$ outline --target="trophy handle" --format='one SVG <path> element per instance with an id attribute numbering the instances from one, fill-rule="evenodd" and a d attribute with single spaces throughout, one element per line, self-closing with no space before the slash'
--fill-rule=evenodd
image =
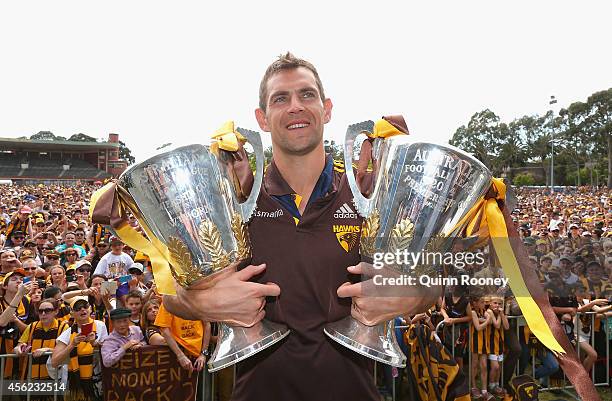
<path id="1" fill-rule="evenodd" d="M 235 128 L 239 133 L 243 135 L 246 139 L 253 147 L 256 160 L 256 171 L 253 185 L 247 200 L 239 204 L 242 218 L 245 223 L 249 221 L 253 211 L 254 211 L 259 194 L 263 178 L 263 170 L 264 158 L 263 147 L 260 135 L 258 132 L 241 128 Z"/>
<path id="2" fill-rule="evenodd" d="M 357 185 L 353 169 L 353 160 L 354 144 L 356 137 L 365 132 L 372 132 L 374 128 L 374 121 L 366 121 L 349 126 L 346 133 L 345 140 L 344 158 L 346 174 L 349 186 L 353 195 L 354 204 L 358 212 L 362 217 L 367 218 L 371 212 L 372 199 L 369 199 L 363 196 Z"/>

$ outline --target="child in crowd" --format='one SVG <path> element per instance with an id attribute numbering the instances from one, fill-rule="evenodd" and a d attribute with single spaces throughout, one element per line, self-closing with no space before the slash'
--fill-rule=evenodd
<path id="1" fill-rule="evenodd" d="M 504 330 L 509 330 L 509 323 L 503 308 L 503 298 L 493 295 L 490 299 L 490 306 L 486 313 L 488 315 L 490 323 L 485 329 L 487 345 L 488 357 L 490 362 L 489 385 L 489 391 L 497 396 L 504 396 L 504 390 L 499 386 L 500 372 L 500 364 L 503 360 L 504 352 Z"/>
<path id="2" fill-rule="evenodd" d="M 488 398 L 487 385 L 487 358 L 486 331 L 487 327 L 491 322 L 491 314 L 485 313 L 485 301 L 483 297 L 479 296 L 475 296 L 470 299 L 471 309 L 472 323 L 470 327 L 470 331 L 472 359 L 472 377 L 475 381 L 480 367 L 481 391 L 479 391 L 474 381 L 471 392 L 473 398 L 478 398 L 482 397 L 486 400 Z"/>
<path id="3" fill-rule="evenodd" d="M 138 326 L 140 325 L 140 318 L 142 307 L 143 302 L 142 301 L 143 297 L 141 292 L 138 290 L 134 290 L 129 292 L 126 296 L 126 307 L 132 311 L 130 318 L 131 325 Z"/>

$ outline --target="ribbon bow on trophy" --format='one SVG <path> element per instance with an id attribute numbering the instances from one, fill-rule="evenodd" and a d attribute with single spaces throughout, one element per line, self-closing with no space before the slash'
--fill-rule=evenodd
<path id="1" fill-rule="evenodd" d="M 160 294 L 172 295 L 176 294 L 169 263 L 168 248 L 153 235 L 138 212 L 126 191 L 121 188 L 117 180 L 113 179 L 93 194 L 90 203 L 90 217 L 92 222 L 110 226 L 123 242 L 132 248 L 142 252 L 150 258 L 156 285 Z M 146 238 L 129 224 L 127 210 L 131 210 L 147 234 L 149 239 Z"/>

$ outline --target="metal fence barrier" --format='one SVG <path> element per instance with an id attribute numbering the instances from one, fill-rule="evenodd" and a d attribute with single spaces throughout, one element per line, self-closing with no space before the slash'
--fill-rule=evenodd
<path id="1" fill-rule="evenodd" d="M 611 330 L 609 323 L 609 317 L 600 315 L 601 328 L 605 333 L 605 359 L 599 355 L 592 368 L 590 374 L 595 386 L 610 386 L 610 373 L 609 358 Z M 218 372 L 211 374 L 204 368 L 198 379 L 198 390 L 201 394 L 202 401 L 220 401 L 217 392 L 220 386 L 219 381 L 222 377 Z M 589 333 L 591 346 L 595 349 L 595 318 L 596 312 L 579 312 L 574 319 L 575 333 L 580 333 L 581 327 L 580 316 L 591 315 L 590 322 L 591 327 Z M 3 375 L 8 358 L 17 359 L 18 355 L 12 354 L 0 355 L 0 400 L 5 400 L 3 392 L 5 379 Z M 574 388 L 563 373 L 562 385 L 551 387 L 540 387 L 541 391 L 554 390 L 561 390 L 571 397 L 579 400 L 576 396 L 568 391 Z M 472 351 L 471 353 L 472 340 L 470 330 L 468 330 L 468 365 L 463 367 L 464 371 L 467 367 L 468 384 L 471 390 L 473 378 L 471 374 Z M 515 326 L 517 338 L 520 338 L 522 329 L 526 324 L 523 316 L 506 316 L 510 320 L 516 320 Z M 602 360 L 605 364 L 605 381 L 596 382 L 595 368 Z M 455 359 L 455 324 L 451 324 L 450 328 L 451 338 L 451 354 Z M 31 382 L 32 362 L 32 353 L 27 355 L 27 372 L 26 383 Z M 230 371 L 232 372 L 232 390 L 235 383 L 236 373 L 235 366 L 231 370 L 223 373 L 223 380 L 230 380 L 227 376 Z M 392 374 L 392 400 L 396 401 L 396 376 Z M 535 377 L 536 361 L 535 355 L 531 355 L 531 369 L 532 377 Z M 375 362 L 373 374 L 376 383 L 378 380 L 379 364 Z M 503 383 L 504 379 L 503 359 L 500 365 L 500 382 Z M 53 397 L 54 401 L 63 399 L 62 395 L 55 393 Z M 577 352 L 579 357 L 581 352 L 578 343 L 578 337 L 576 337 Z M 514 373 L 518 375 L 520 362 L 517 363 Z M 395 326 L 399 329 L 406 329 L 410 326 Z M 30 401 L 30 395 L 28 394 L 25 401 Z M 443 333 L 439 340 L 444 342 Z M 51 355 L 50 351 L 43 355 Z M 59 384 L 60 380 L 55 380 Z"/>

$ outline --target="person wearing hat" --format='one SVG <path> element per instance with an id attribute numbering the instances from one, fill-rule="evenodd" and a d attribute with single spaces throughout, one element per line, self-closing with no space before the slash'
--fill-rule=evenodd
<path id="1" fill-rule="evenodd" d="M 145 345 L 143 334 L 139 326 L 130 325 L 130 318 L 132 311 L 126 308 L 120 308 L 110 311 L 110 317 L 113 326 L 113 330 L 105 340 L 101 349 L 102 361 L 104 366 L 109 367 L 117 363 L 124 355 L 129 350 L 134 350 Z"/>
<path id="2" fill-rule="evenodd" d="M 102 274 L 108 278 L 106 279 L 117 278 L 128 274 L 128 269 L 134 263 L 131 257 L 123 251 L 123 244 L 120 239 L 115 237 L 110 240 L 111 251 L 103 256 L 96 267 L 94 274 Z"/>
<path id="3" fill-rule="evenodd" d="M 76 282 L 79 286 L 80 289 L 86 289 L 89 281 L 92 274 L 92 266 L 91 262 L 85 259 L 77 261 L 74 267 L 76 275 Z"/>
<path id="4" fill-rule="evenodd" d="M 32 311 L 30 302 L 26 295 L 31 289 L 32 283 L 23 284 L 23 279 L 25 272 L 20 267 L 6 274 L 2 281 L 2 287 L 4 291 L 4 295 L 0 298 L 0 354 L 7 354 L 11 353 L 18 341 L 20 334 L 25 330 L 26 326 L 25 322 Z M 8 358 L 5 363 L 4 377 L 18 377 L 14 375 L 19 373 L 19 364 Z"/>
<path id="5" fill-rule="evenodd" d="M 31 252 L 33 254 L 32 258 L 36 261 L 38 267 L 42 265 L 42 261 L 40 257 L 39 258 L 39 254 L 37 246 L 36 241 L 31 239 L 29 239 L 25 241 L 24 245 L 24 249 L 21 256 L 27 251 L 27 252 Z"/>
<path id="6" fill-rule="evenodd" d="M 578 224 L 572 223 L 569 227 L 569 233 L 568 237 L 571 243 L 572 249 L 576 250 L 583 246 L 583 239 L 580 234 L 579 228 L 580 228 Z"/>
<path id="7" fill-rule="evenodd" d="M 571 270 L 573 263 L 573 258 L 567 255 L 561 255 L 558 263 L 559 267 L 559 271 L 563 280 L 565 284 L 570 286 L 574 285 L 578 280 L 579 282 L 579 277 Z"/>
<path id="8" fill-rule="evenodd" d="M 12 247 L 16 246 L 12 237 L 19 231 L 22 237 L 27 233 L 30 238 L 33 231 L 31 222 L 30 215 L 32 211 L 30 207 L 26 206 L 22 206 L 19 210 L 11 219 L 6 230 L 5 234 L 7 238 L 6 242 L 4 246 L 6 247 L 8 246 Z"/>
<path id="9" fill-rule="evenodd" d="M 63 258 L 64 262 L 63 261 L 62 266 L 67 269 L 66 270 L 70 269 L 74 269 L 78 260 L 79 260 L 79 254 L 77 250 L 73 248 L 66 248 L 62 253 Z"/>
<path id="10" fill-rule="evenodd" d="M 144 267 L 141 263 L 135 262 L 129 267 L 128 272 L 132 277 L 129 283 L 129 291 L 136 291 L 140 292 L 143 297 L 143 305 L 149 299 L 152 293 L 151 288 L 148 288 L 144 283 Z"/>
<path id="11" fill-rule="evenodd" d="M 527 251 L 530 256 L 533 256 L 536 250 L 536 239 L 530 236 L 528 236 L 523 239 L 523 244 L 524 244 Z"/>
<path id="12" fill-rule="evenodd" d="M 101 383 L 99 379 L 101 371 L 101 365 L 95 351 L 108 336 L 107 328 L 103 322 L 90 318 L 91 309 L 87 297 L 75 297 L 70 300 L 70 305 L 74 322 L 70 329 L 63 332 L 57 339 L 56 346 L 52 354 L 51 363 L 52 367 L 56 368 L 69 358 L 68 369 L 68 397 L 88 401 L 93 401 L 99 399 L 101 395 Z M 80 334 L 85 330 L 89 331 L 86 335 Z"/>

